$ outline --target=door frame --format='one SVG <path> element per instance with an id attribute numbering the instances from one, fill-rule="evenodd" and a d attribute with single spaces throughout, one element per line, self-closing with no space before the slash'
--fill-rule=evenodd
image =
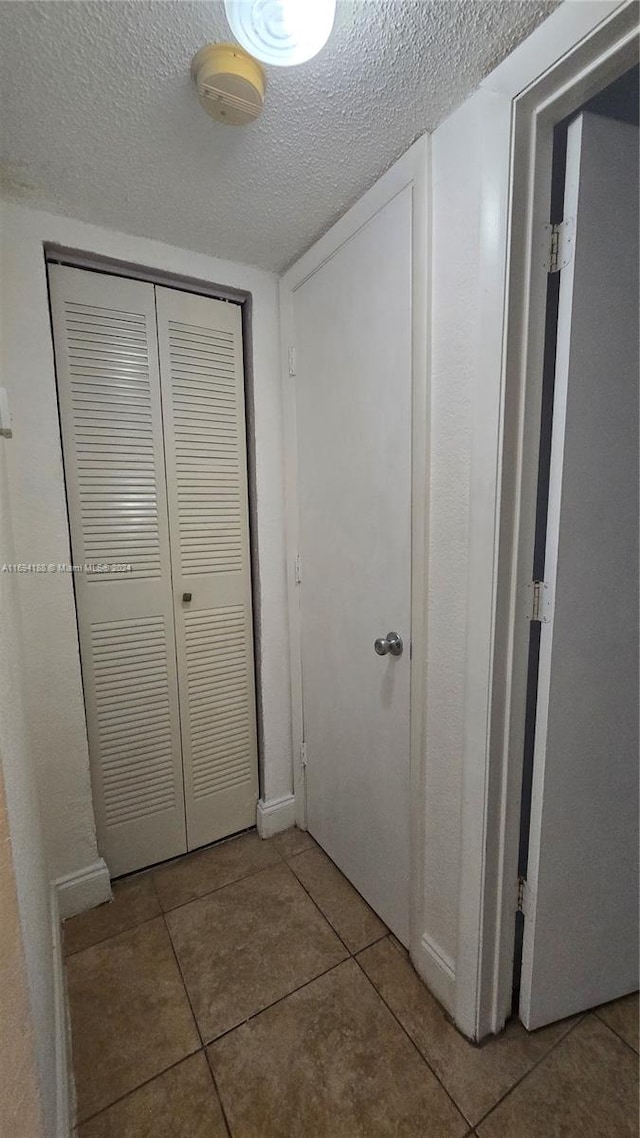
<path id="1" fill-rule="evenodd" d="M 246 444 L 248 524 L 254 676 L 258 781 L 258 797 L 256 808 L 264 790 L 264 748 L 262 662 L 261 656 L 262 638 L 258 618 L 260 572 L 258 542 L 257 494 L 253 344 L 252 332 L 253 298 L 250 291 L 120 260 L 109 255 L 80 250 L 51 241 L 44 241 L 43 248 L 48 302 L 50 307 L 49 265 L 58 265 L 141 282 L 199 296 L 236 304 L 241 311 L 243 362 L 244 412 Z M 65 475 L 65 516 L 68 542 L 71 549 L 71 525 Z M 78 606 L 75 584 L 72 580 L 75 626 L 79 638 Z M 58 406 L 58 438 L 62 468 L 64 464 L 60 410 Z M 86 710 L 81 660 L 80 669 L 83 694 L 82 704 L 86 730 Z M 57 400 L 58 385 L 57 372 L 54 365 Z M 93 785 L 91 796 L 93 809 Z"/>
<path id="2" fill-rule="evenodd" d="M 419 953 L 422 933 L 424 781 L 424 741 L 425 737 L 424 680 L 426 659 L 427 557 L 429 485 L 429 399 L 430 395 L 428 337 L 430 318 L 429 271 L 429 234 L 431 218 L 429 178 L 430 139 L 426 135 L 417 141 L 373 187 L 280 278 L 280 308 L 285 470 L 286 543 L 291 673 L 293 776 L 297 826 L 305 830 L 307 825 L 306 782 L 302 756 L 304 739 L 300 591 L 298 584 L 299 522 L 296 401 L 294 293 L 387 204 L 407 187 L 412 189 L 412 467 L 410 723 L 410 950 L 415 959 Z"/>
<path id="3" fill-rule="evenodd" d="M 501 1030 L 510 1013 L 515 923 L 518 887 L 518 853 L 529 634 L 527 591 L 533 560 L 547 281 L 545 226 L 549 219 L 554 126 L 638 61 L 637 11 L 633 2 L 579 4 L 568 0 L 480 86 L 492 100 L 483 130 L 486 156 L 480 180 L 488 208 L 495 207 L 500 232 L 481 244 L 481 263 L 487 283 L 485 334 L 487 345 L 479 358 L 479 395 L 473 409 L 468 620 L 462 810 L 461 865 L 454 1020 L 465 1035 L 476 1040 Z"/>

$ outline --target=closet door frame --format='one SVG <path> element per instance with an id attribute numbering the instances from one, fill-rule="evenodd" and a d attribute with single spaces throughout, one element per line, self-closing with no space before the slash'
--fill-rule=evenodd
<path id="1" fill-rule="evenodd" d="M 243 357 L 244 399 L 247 477 L 248 537 L 251 586 L 251 614 L 253 649 L 253 671 L 255 702 L 258 789 L 258 801 L 262 798 L 264 785 L 262 688 L 260 663 L 261 649 L 260 629 L 257 623 L 259 570 L 257 539 L 257 509 L 254 398 L 252 338 L 252 292 L 233 287 L 133 264 L 98 254 L 88 253 L 52 243 L 45 243 L 44 250 L 48 294 L 50 290 L 48 275 L 49 267 L 59 265 L 172 289 L 202 297 L 234 303 L 240 308 Z M 65 503 L 70 549 L 71 536 L 70 500 L 65 478 Z M 76 628 L 79 636 L 78 601 L 74 582 L 74 604 Z M 59 415 L 60 454 L 63 460 L 62 427 Z M 92 787 L 92 804 L 95 814 L 94 775 L 91 771 Z M 83 697 L 83 711 L 86 725 L 86 708 Z"/>

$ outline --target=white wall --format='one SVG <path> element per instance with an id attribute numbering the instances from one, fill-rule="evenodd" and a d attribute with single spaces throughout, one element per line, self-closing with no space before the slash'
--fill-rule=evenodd
<path id="1" fill-rule="evenodd" d="M 0 1134 L 12 1135 L 25 1134 L 32 1138 L 42 1138 L 44 1130 L 41 1102 L 40 1077 L 35 1050 L 35 1032 L 24 957 L 24 937 L 18 904 L 13 857 L 13 850 L 9 829 L 2 765 L 0 759 L 0 910 L 2 917 L 0 924 L 0 990 L 2 994 L 2 1030 L 0 1036 Z"/>
<path id="2" fill-rule="evenodd" d="M 490 280 L 485 268 L 489 248 L 506 244 L 506 210 L 508 167 L 499 149 L 494 157 L 495 138 L 509 140 L 509 103 L 490 92 L 480 89 L 432 134 L 432 182 L 433 198 L 431 371 L 431 464 L 427 706 L 427 782 L 430 787 L 426 807 L 426 931 L 455 967 L 458 937 L 463 755 L 468 744 L 470 599 L 474 595 L 472 555 L 474 521 L 479 512 L 484 483 L 489 484 L 498 464 L 497 441 L 493 439 L 493 451 L 474 464 L 487 367 L 499 385 L 504 280 Z M 494 164 L 488 190 L 487 168 Z M 478 745 L 485 745 L 482 725 Z M 492 531 L 487 529 L 487 540 L 492 543 Z M 495 311 L 487 311 L 493 300 Z"/>
<path id="3" fill-rule="evenodd" d="M 449 117 L 432 135 L 433 212 L 431 366 L 431 484 L 427 686 L 425 901 L 426 935 L 450 966 L 454 977 L 451 1010 L 458 1005 L 462 957 L 466 972 L 473 966 L 461 934 L 460 915 L 468 900 L 462 893 L 461 870 L 466 838 L 462 828 L 466 794 L 484 777 L 483 757 L 487 739 L 487 656 L 490 650 L 492 608 L 490 592 L 494 531 L 483 519 L 500 460 L 497 430 L 491 435 L 484 422 L 493 415 L 500 390 L 509 167 L 510 100 L 482 88 Z M 489 596 L 482 592 L 488 562 Z M 482 828 L 482 812 L 477 811 L 477 829 Z"/>
<path id="4" fill-rule="evenodd" d="M 250 292 L 253 299 L 253 379 L 258 531 L 259 591 L 258 601 L 263 724 L 263 795 L 269 799 L 291 794 L 290 690 L 285 571 L 281 393 L 280 389 L 277 280 L 272 274 L 8 204 L 2 212 L 2 251 L 5 292 L 3 300 L 3 384 L 8 387 L 13 419 L 13 439 L 6 443 L 7 476 L 16 561 L 28 563 L 66 563 L 70 557 L 43 245 L 47 242 Z M 43 807 L 44 836 L 51 879 L 72 874 L 94 863 L 97 857 L 71 575 L 25 573 L 13 581 L 21 620 L 25 675 L 24 704 Z"/>
<path id="5" fill-rule="evenodd" d="M 29 745 L 22 699 L 21 682 L 24 673 L 21 644 L 18 581 L 11 575 L 0 571 L 0 761 L 4 778 L 9 831 L 29 995 L 41 1089 L 41 1099 L 49 1137 L 55 1133 L 56 1101 L 56 1072 L 54 984 L 49 880 L 45 857 L 35 767 Z M 12 441 L 0 438 L 0 566 L 14 560 L 8 493 L 6 452 Z M 3 925 L 11 919 L 8 907 L 0 913 Z M 11 1031 L 11 1024 L 3 1019 L 2 1032 Z M 11 1042 L 17 1051 L 21 1050 L 20 1040 L 16 1038 Z M 5 290 L 0 290 L 0 303 L 5 301 Z M 28 1030 L 30 1024 L 23 1024 L 20 1030 Z M 3 1004 L 3 1009 L 8 1015 L 10 1008 Z M 24 1079 L 28 1081 L 28 1072 L 25 1068 Z M 3 1080 L 9 1073 L 3 1070 Z"/>
<path id="6" fill-rule="evenodd" d="M 478 212 L 474 181 L 469 172 L 461 178 L 460 157 L 465 153 L 473 161 L 477 123 L 467 103 L 432 135 L 432 282 L 429 561 L 429 597 L 427 622 L 426 717 L 425 890 L 425 935 L 455 972 L 458 912 L 461 764 L 464 741 L 464 689 L 469 488 L 471 431 L 470 390 L 474 364 L 473 338 L 477 317 L 475 302 L 477 251 L 472 235 Z M 467 294 L 465 321 L 460 321 L 459 292 Z"/>

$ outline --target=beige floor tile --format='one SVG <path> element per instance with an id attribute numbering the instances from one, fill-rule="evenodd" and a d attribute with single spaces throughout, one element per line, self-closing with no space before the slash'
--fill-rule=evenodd
<path id="1" fill-rule="evenodd" d="M 199 1052 L 154 1079 L 79 1128 L 77 1138 L 228 1138 L 228 1133 L 218 1098 L 204 1053 Z"/>
<path id="2" fill-rule="evenodd" d="M 639 994 L 636 993 L 597 1008 L 596 1014 L 631 1046 L 637 1051 L 639 1050 L 639 1019 L 640 1013 Z"/>
<path id="3" fill-rule="evenodd" d="M 316 848 L 316 844 L 314 840 L 308 832 L 301 830 L 296 827 L 294 827 L 275 835 L 269 840 L 276 848 L 283 858 L 289 859 L 306 850 Z"/>
<path id="4" fill-rule="evenodd" d="M 384 936 L 389 930 L 322 850 L 317 848 L 301 854 L 291 860 L 291 868 L 350 951 L 354 953 Z"/>
<path id="5" fill-rule="evenodd" d="M 73 1062 L 76 1080 L 79 1120 L 83 1121 L 199 1048 L 199 1038 L 163 918 L 159 917 L 124 933 L 70 956 L 66 963 L 72 1032 Z"/>
<path id="6" fill-rule="evenodd" d="M 153 876 L 162 908 L 166 911 L 195 899 L 281 861 L 277 849 L 268 841 L 263 841 L 254 831 L 229 840 L 205 850 L 196 852 L 156 871 Z"/>
<path id="7" fill-rule="evenodd" d="M 448 1020 L 443 1009 L 423 984 L 411 965 L 386 938 L 358 955 L 359 963 L 434 1070 L 469 1121 L 474 1125 L 569 1029 L 576 1020 L 566 1021 L 530 1034 L 516 1021 L 512 1021 L 501 1035 L 478 1047 L 468 1043 Z"/>
<path id="8" fill-rule="evenodd" d="M 637 1060 L 630 1048 L 594 1016 L 588 1016 L 515 1088 L 477 1128 L 479 1138 L 550 1138 L 638 1138 L 638 1085 Z"/>
<path id="9" fill-rule="evenodd" d="M 151 877 L 144 875 L 113 883 L 113 900 L 65 921 L 63 926 L 65 955 L 81 950 L 144 922 L 158 915 L 161 911 Z"/>
<path id="10" fill-rule="evenodd" d="M 340 962 L 346 955 L 343 946 L 286 866 L 281 863 L 166 914 L 167 922 L 203 1038 L 209 1041 Z"/>
<path id="11" fill-rule="evenodd" d="M 207 1051 L 234 1138 L 399 1138 L 461 1138 L 469 1129 L 442 1088 L 354 962 L 349 960 L 220 1040 Z"/>

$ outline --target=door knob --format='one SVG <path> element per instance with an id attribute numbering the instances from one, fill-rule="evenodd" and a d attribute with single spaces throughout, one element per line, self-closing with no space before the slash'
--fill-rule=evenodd
<path id="1" fill-rule="evenodd" d="M 379 638 L 375 640 L 374 645 L 375 652 L 381 656 L 389 654 L 396 656 L 401 656 L 403 649 L 403 642 L 401 637 L 395 632 L 388 632 L 386 638 Z"/>
<path id="2" fill-rule="evenodd" d="M 182 602 L 187 603 L 191 602 L 192 598 L 192 593 L 190 592 L 183 592 L 182 597 Z"/>

